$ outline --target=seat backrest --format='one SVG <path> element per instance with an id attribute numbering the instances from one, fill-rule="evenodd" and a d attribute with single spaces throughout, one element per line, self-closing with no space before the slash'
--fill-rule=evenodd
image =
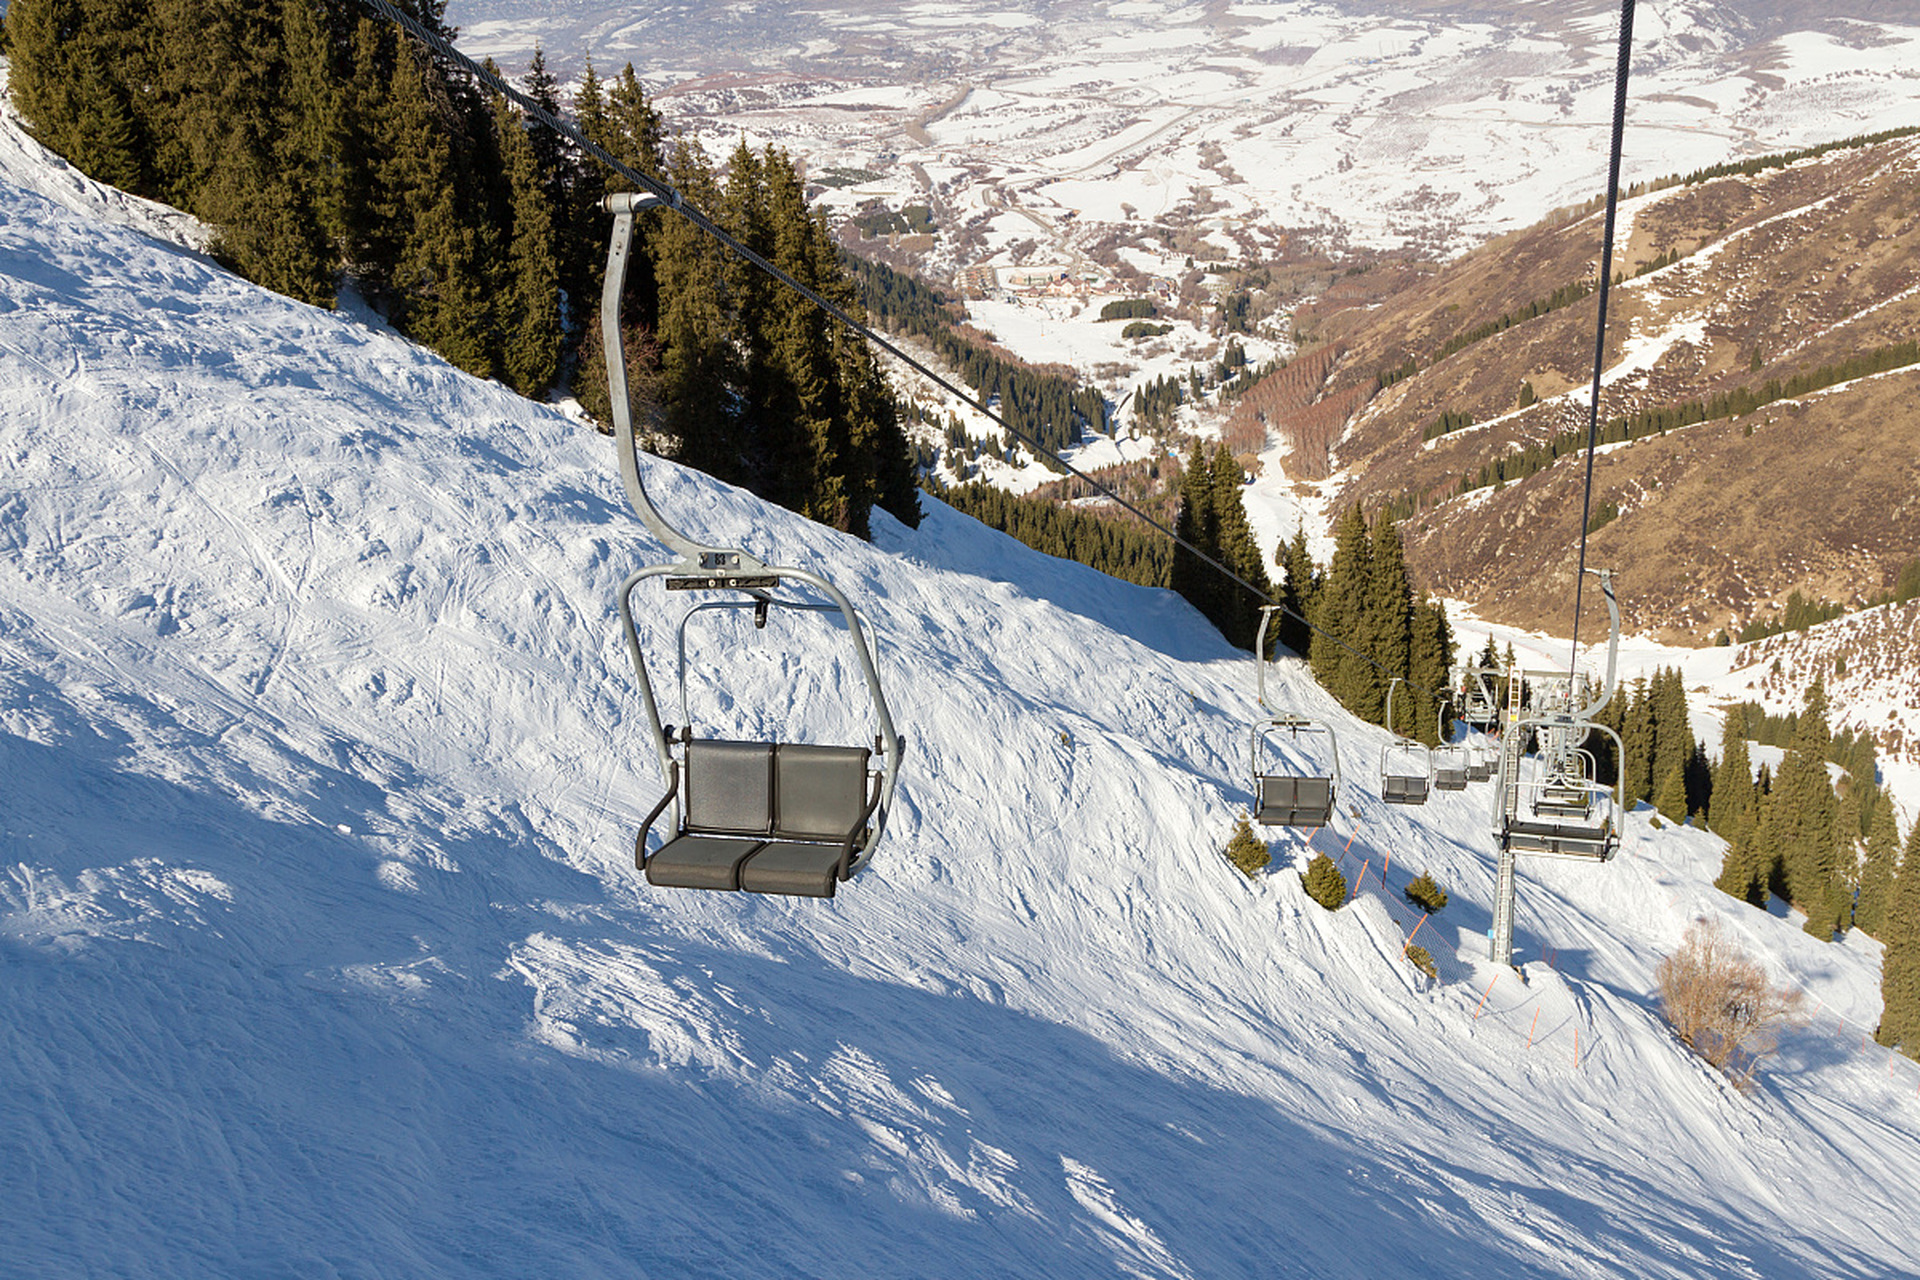
<path id="1" fill-rule="evenodd" d="M 1261 809 L 1269 813 L 1303 810 L 1313 813 L 1331 810 L 1333 782 L 1329 777 L 1306 777 L 1290 775 L 1264 775 L 1259 778 Z"/>
<path id="2" fill-rule="evenodd" d="M 684 825 L 688 830 L 736 834 L 766 835 L 771 831 L 773 811 L 773 745 L 768 743 L 694 739 L 685 745 Z"/>
<path id="3" fill-rule="evenodd" d="M 1296 780 L 1296 807 L 1330 813 L 1333 802 L 1333 780 L 1329 777 L 1303 777 Z"/>
<path id="4" fill-rule="evenodd" d="M 860 821 L 867 804 L 868 763 L 872 752 L 867 748 L 788 744 L 779 744 L 774 752 L 774 834 L 798 840 L 840 840 L 846 838 Z"/>

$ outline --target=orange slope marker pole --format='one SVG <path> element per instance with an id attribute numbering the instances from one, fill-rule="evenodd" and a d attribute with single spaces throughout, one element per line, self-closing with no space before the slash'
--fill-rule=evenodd
<path id="1" fill-rule="evenodd" d="M 1370 860 L 1364 864 L 1361 872 L 1354 882 L 1350 895 L 1350 900 L 1357 897 L 1363 884 L 1367 873 L 1370 867 Z"/>
<path id="2" fill-rule="evenodd" d="M 1415 937 L 1430 917 L 1429 912 L 1417 923 L 1412 933 L 1408 934 L 1403 944 L 1403 956 L 1405 956 Z"/>
<path id="3" fill-rule="evenodd" d="M 1530 1027 L 1529 1036 L 1527 1047 L 1530 1051 L 1533 1042 L 1540 1010 L 1536 1006 L 1536 1011 Z"/>
<path id="4" fill-rule="evenodd" d="M 1478 1005 L 1473 1019 L 1477 1021 L 1481 1013 L 1494 986 L 1497 982 L 1500 975 L 1496 972 L 1494 977 L 1483 994 L 1482 998 Z"/>

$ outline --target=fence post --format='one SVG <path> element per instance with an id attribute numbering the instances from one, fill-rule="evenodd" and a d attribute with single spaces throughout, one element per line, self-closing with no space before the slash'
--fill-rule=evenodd
<path id="1" fill-rule="evenodd" d="M 1476 1022 L 1483 1010 L 1492 989 L 1497 982 L 1500 975 L 1497 971 L 1494 978 L 1489 984 L 1483 995 L 1481 1000 L 1476 1008 L 1474 1019 Z"/>

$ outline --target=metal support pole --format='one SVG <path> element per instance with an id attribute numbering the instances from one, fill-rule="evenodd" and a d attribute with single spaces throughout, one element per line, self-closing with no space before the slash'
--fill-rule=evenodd
<path id="1" fill-rule="evenodd" d="M 1515 854 L 1510 845 L 1503 841 L 1498 857 L 1497 881 L 1490 941 L 1489 958 L 1495 963 L 1511 967 L 1513 963 L 1513 936 L 1516 882 L 1515 871 Z"/>

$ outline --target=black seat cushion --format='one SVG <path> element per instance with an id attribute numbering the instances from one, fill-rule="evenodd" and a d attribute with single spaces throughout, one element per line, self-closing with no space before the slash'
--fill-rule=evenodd
<path id="1" fill-rule="evenodd" d="M 765 845 L 763 840 L 692 834 L 684 834 L 664 844 L 646 863 L 646 878 L 651 885 L 666 887 L 735 890 L 741 887 L 741 864 Z"/>
<path id="2" fill-rule="evenodd" d="M 749 892 L 814 897 L 834 897 L 843 845 L 776 841 L 763 846 L 740 867 L 739 888 Z"/>

